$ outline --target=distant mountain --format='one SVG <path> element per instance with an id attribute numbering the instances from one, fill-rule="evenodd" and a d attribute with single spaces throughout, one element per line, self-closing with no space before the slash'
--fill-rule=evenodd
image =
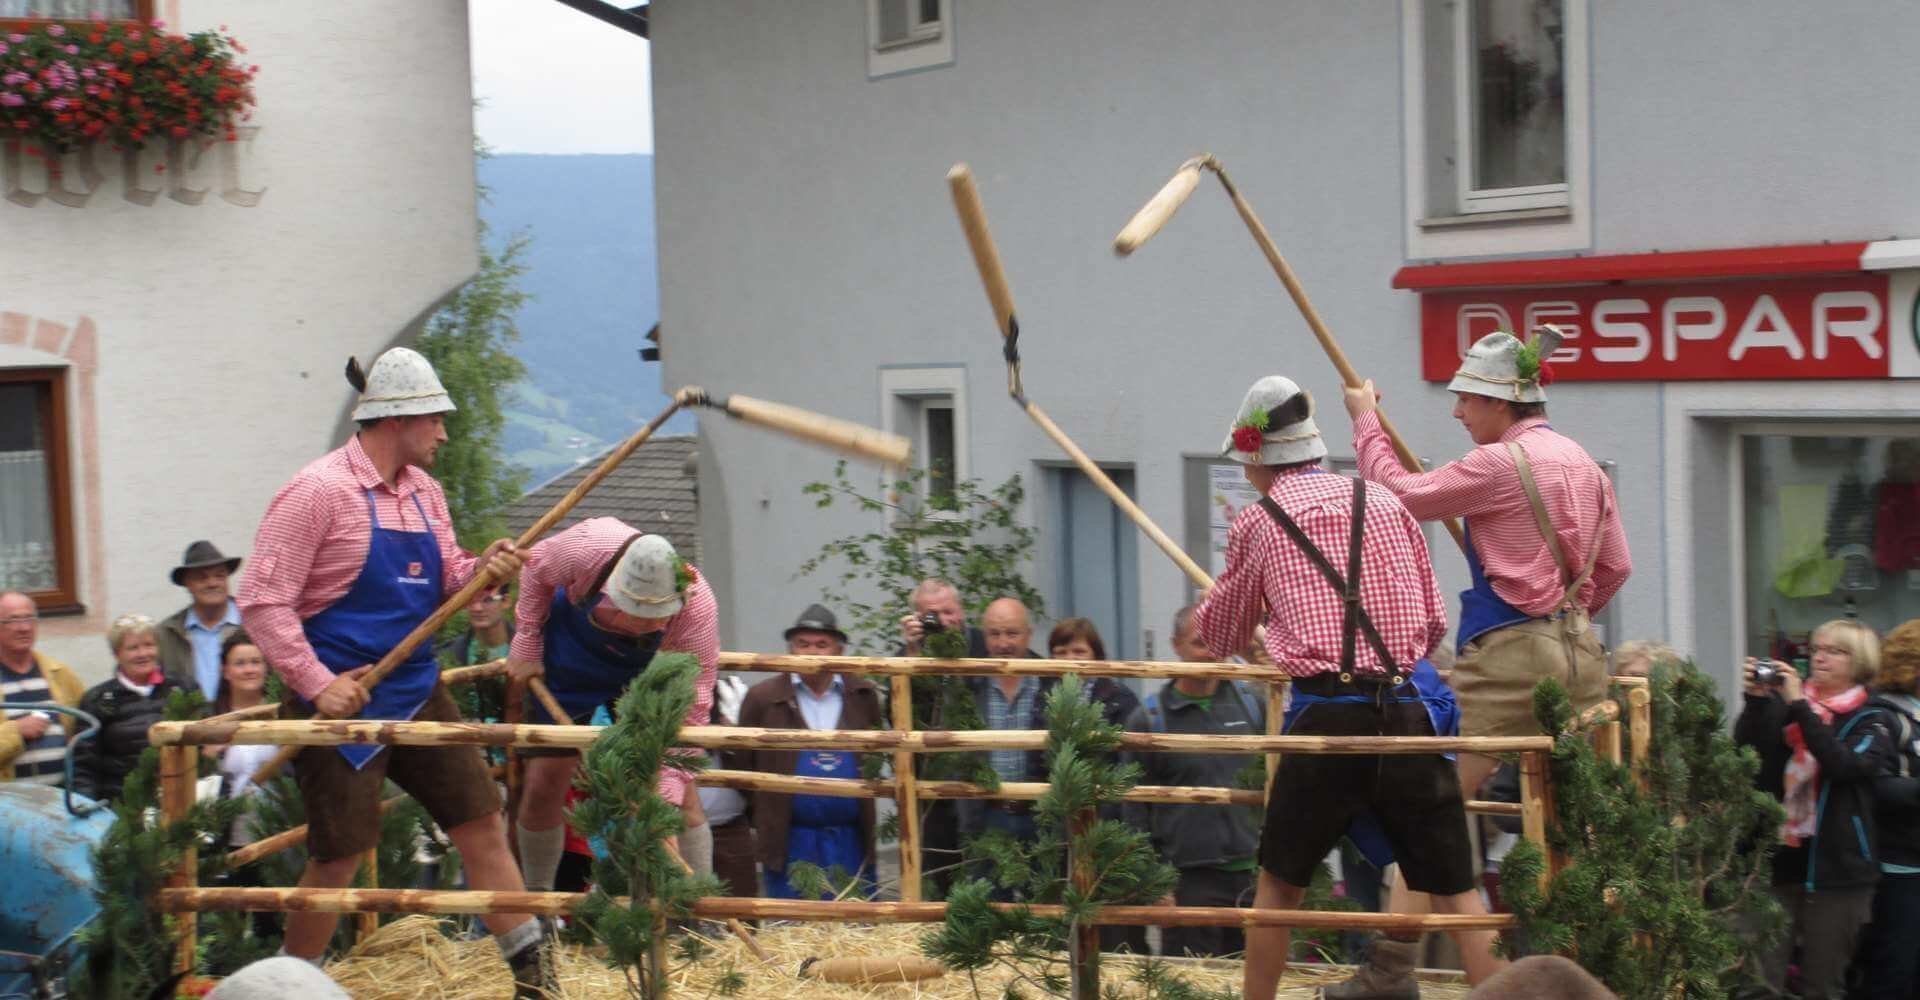
<path id="1" fill-rule="evenodd" d="M 496 247 L 521 230 L 532 236 L 522 288 L 534 296 L 517 317 L 522 339 L 514 352 L 527 364 L 528 378 L 510 409 L 505 444 L 511 460 L 530 470 L 535 485 L 622 439 L 669 403 L 660 386 L 659 364 L 640 361 L 638 351 L 658 315 L 652 156 L 499 154 L 480 161 L 478 178 L 488 193 L 480 208 Z M 665 429 L 687 433 L 695 428 L 691 414 L 678 414 Z"/>

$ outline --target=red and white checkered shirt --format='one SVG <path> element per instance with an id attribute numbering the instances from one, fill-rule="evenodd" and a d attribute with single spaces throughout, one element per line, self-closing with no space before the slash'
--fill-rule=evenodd
<path id="1" fill-rule="evenodd" d="M 1543 416 L 1517 421 L 1496 443 L 1479 446 L 1462 458 L 1426 473 L 1409 473 L 1400 464 L 1376 415 L 1370 412 L 1354 422 L 1354 440 L 1360 473 L 1394 492 L 1414 515 L 1424 521 L 1463 516 L 1472 533 L 1472 541 L 1497 596 L 1528 615 L 1545 616 L 1557 610 L 1567 586 L 1546 545 L 1506 443 L 1516 440 L 1523 448 L 1571 576 L 1579 573 L 1597 543 L 1599 548 L 1591 577 L 1575 598 L 1590 613 L 1597 612 L 1611 600 L 1631 573 L 1631 560 L 1612 485 L 1602 470 L 1579 444 L 1551 429 Z"/>
<path id="2" fill-rule="evenodd" d="M 1344 628 L 1344 598 L 1261 505 L 1249 505 L 1236 516 L 1227 536 L 1226 568 L 1194 615 L 1194 624 L 1213 657 L 1224 658 L 1246 648 L 1266 608 L 1266 648 L 1275 663 L 1297 678 L 1339 670 Z M 1387 491 L 1373 488 L 1367 495 L 1362 546 L 1361 601 L 1397 665 L 1406 669 L 1429 653 L 1448 630 L 1444 605 L 1417 520 Z M 1354 480 L 1316 468 L 1282 473 L 1268 493 L 1343 576 L 1347 571 Z M 1356 628 L 1355 665 L 1364 671 L 1385 672 L 1377 652 Z"/>
<path id="3" fill-rule="evenodd" d="M 626 541 L 642 532 L 612 517 L 587 519 L 531 547 L 520 575 L 520 593 L 516 606 L 516 628 L 510 654 L 515 661 L 540 662 L 544 655 L 544 630 L 556 592 L 564 586 L 571 601 L 587 594 Z M 717 604 L 711 589 L 696 567 L 694 580 L 686 590 L 683 608 L 669 619 L 658 651 L 694 654 L 701 664 L 694 701 L 685 718 L 684 725 L 706 725 L 710 723 L 720 647 Z M 658 791 L 671 802 L 679 805 L 685 792 L 685 777 L 675 770 L 663 769 Z"/>
<path id="4" fill-rule="evenodd" d="M 274 497 L 263 518 L 236 598 L 244 626 L 272 666 L 298 695 L 311 701 L 336 676 L 315 655 L 303 632 L 303 623 L 345 596 L 360 574 L 372 539 L 368 493 L 383 529 L 434 533 L 443 561 L 442 588 L 449 595 L 469 582 L 478 559 L 457 546 L 443 489 L 428 473 L 412 465 L 403 468 L 394 487 L 386 486 L 357 437 L 306 466 Z"/>

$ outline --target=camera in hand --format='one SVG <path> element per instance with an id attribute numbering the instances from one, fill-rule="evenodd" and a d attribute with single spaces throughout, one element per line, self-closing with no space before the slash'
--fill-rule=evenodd
<path id="1" fill-rule="evenodd" d="M 1770 686 L 1780 686 L 1784 681 L 1783 673 L 1774 662 L 1767 660 L 1759 660 L 1754 666 L 1754 679 L 1758 683 Z"/>
<path id="2" fill-rule="evenodd" d="M 918 619 L 924 633 L 928 635 L 945 631 L 945 625 L 937 612 L 927 612 L 920 615 Z"/>

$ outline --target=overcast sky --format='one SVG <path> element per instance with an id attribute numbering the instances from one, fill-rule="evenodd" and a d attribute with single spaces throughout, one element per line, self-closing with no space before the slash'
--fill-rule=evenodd
<path id="1" fill-rule="evenodd" d="M 650 42 L 551 0 L 469 0 L 477 132 L 498 153 L 651 153 Z"/>

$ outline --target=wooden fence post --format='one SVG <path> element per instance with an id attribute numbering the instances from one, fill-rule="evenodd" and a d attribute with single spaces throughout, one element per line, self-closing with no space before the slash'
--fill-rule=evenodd
<path id="1" fill-rule="evenodd" d="M 1531 751 L 1520 754 L 1520 775 L 1523 836 L 1538 847 L 1544 860 L 1540 880 L 1543 891 L 1557 867 L 1548 839 L 1547 828 L 1552 807 L 1549 789 L 1548 765 L 1550 756 L 1545 752 Z"/>
<path id="2" fill-rule="evenodd" d="M 379 927 L 379 914 L 370 912 L 364 912 L 356 915 L 355 930 L 357 942 L 365 942 Z M 379 880 L 378 845 L 364 853 L 363 860 L 367 876 L 368 888 L 380 888 Z"/>
<path id="3" fill-rule="evenodd" d="M 171 824 L 185 821 L 194 803 L 196 790 L 199 748 L 193 744 L 161 747 L 160 768 L 160 804 L 163 823 Z M 175 915 L 175 927 L 178 937 L 174 971 L 181 974 L 192 974 L 197 964 L 197 912 L 182 912 Z M 168 876 L 165 886 L 172 889 L 197 889 L 197 851 L 194 841 L 189 840 L 173 873 Z"/>
<path id="4" fill-rule="evenodd" d="M 901 901 L 918 903 L 922 898 L 922 875 L 920 853 L 920 824 L 915 770 L 915 756 L 910 750 L 893 753 L 892 765 L 895 779 L 895 800 L 898 817 L 898 836 L 900 883 L 899 893 Z M 913 713 L 911 676 L 895 675 L 890 680 L 892 727 L 898 731 L 909 732 L 913 731 Z"/>

